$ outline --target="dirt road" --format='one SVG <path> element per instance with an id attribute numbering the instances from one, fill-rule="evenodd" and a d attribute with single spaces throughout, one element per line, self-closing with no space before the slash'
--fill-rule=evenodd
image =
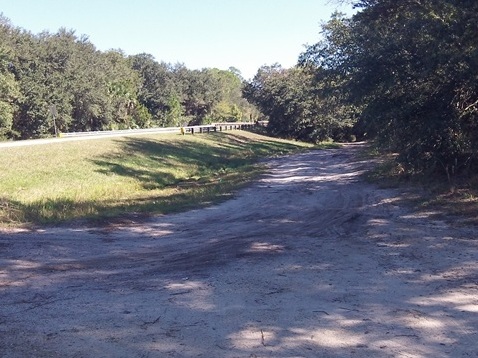
<path id="1" fill-rule="evenodd" d="M 109 228 L 54 228 L 36 232 L 2 233 L 0 237 L 0 357 L 396 357 L 478 357 L 478 244 L 476 228 L 456 226 L 433 218 L 432 213 L 413 212 L 402 203 L 400 191 L 379 189 L 360 180 L 359 175 L 369 163 L 357 159 L 358 144 L 339 149 L 312 152 L 271 160 L 269 175 L 237 194 L 235 199 L 210 208 Z"/>

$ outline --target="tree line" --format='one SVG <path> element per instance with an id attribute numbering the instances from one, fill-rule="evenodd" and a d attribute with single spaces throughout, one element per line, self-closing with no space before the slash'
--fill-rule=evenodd
<path id="1" fill-rule="evenodd" d="M 120 50 L 98 51 L 86 36 L 76 36 L 74 30 L 60 29 L 56 33 L 44 32 L 38 34 L 13 26 L 7 18 L 0 14 L 0 138 L 7 139 L 39 138 L 54 135 L 56 130 L 61 132 L 84 131 L 188 125 L 216 122 L 248 120 L 258 115 L 257 109 L 243 98 L 241 90 L 243 80 L 238 69 L 221 70 L 209 68 L 200 70 L 190 70 L 182 64 L 172 64 L 156 61 L 150 53 L 127 56 Z"/>
<path id="2" fill-rule="evenodd" d="M 274 135 L 308 141 L 370 139 L 381 149 L 398 153 L 398 160 L 402 169 L 408 172 L 441 171 L 451 176 L 459 172 L 476 172 L 478 148 L 478 1 L 471 0 L 350 0 L 357 12 L 350 17 L 336 12 L 320 29 L 321 39 L 300 54 L 297 66 L 286 68 L 276 65 L 262 66 L 252 80 L 244 81 L 238 71 L 232 68 L 227 71 L 215 69 L 189 70 L 183 65 L 158 62 L 149 54 L 127 56 L 119 50 L 100 52 L 85 36 L 77 37 L 73 31 L 62 29 L 53 34 L 46 32 L 35 35 L 14 26 L 4 16 L 0 17 L 0 136 L 6 138 L 34 138 L 51 135 L 55 132 L 50 107 L 54 105 L 58 114 L 55 125 L 64 132 L 179 125 L 250 119 L 265 119 L 269 121 L 268 130 Z"/>
<path id="3" fill-rule="evenodd" d="M 244 89 L 244 95 L 268 116 L 270 129 L 273 133 L 311 141 L 328 139 L 347 140 L 356 138 L 373 139 L 380 149 L 398 152 L 398 161 L 404 171 L 413 172 L 441 171 L 449 176 L 461 172 L 477 172 L 478 133 L 478 1 L 471 0 L 354 0 L 355 14 L 349 17 L 336 12 L 321 28 L 321 41 L 307 47 L 300 56 L 296 68 L 284 69 L 279 66 L 265 66 L 259 70 L 253 80 L 248 82 Z"/>

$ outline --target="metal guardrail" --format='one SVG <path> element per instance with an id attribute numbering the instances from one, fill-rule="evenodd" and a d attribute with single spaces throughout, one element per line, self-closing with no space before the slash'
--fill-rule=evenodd
<path id="1" fill-rule="evenodd" d="M 255 123 L 247 122 L 232 122 L 230 123 L 219 123 L 208 125 L 192 126 L 182 127 L 181 133 L 189 133 L 193 134 L 198 133 L 205 133 L 221 131 L 234 130 L 241 130 L 253 128 L 255 125 Z"/>
<path id="2" fill-rule="evenodd" d="M 0 148 L 15 147 L 46 144 L 51 143 L 59 143 L 58 139 L 61 138 L 66 141 L 83 140 L 106 137 L 137 135 L 144 133 L 172 133 L 185 134 L 206 133 L 218 131 L 234 130 L 249 129 L 258 126 L 263 126 L 263 124 L 259 122 L 255 123 L 251 122 L 233 122 L 229 123 L 217 123 L 209 125 L 178 127 L 166 127 L 142 129 L 131 129 L 123 130 L 101 131 L 79 132 L 64 133 L 60 133 L 58 138 L 51 138 L 24 140 L 0 142 Z"/>
<path id="3" fill-rule="evenodd" d="M 145 133 L 179 133 L 179 127 L 162 127 L 160 128 L 134 129 L 117 130 L 103 131 L 98 131 L 76 132 L 60 133 L 59 136 L 60 138 L 67 137 L 92 136 L 110 136 L 127 135 L 131 135 Z"/>
<path id="4" fill-rule="evenodd" d="M 208 125 L 203 125 L 179 127 L 162 127 L 142 129 L 129 129 L 121 130 L 99 131 L 78 132 L 60 133 L 58 137 L 62 138 L 74 137 L 93 136 L 122 136 L 152 133 L 176 133 L 187 134 L 206 133 L 219 131 L 251 129 L 257 124 L 253 122 L 229 122 L 227 123 L 216 123 Z"/>

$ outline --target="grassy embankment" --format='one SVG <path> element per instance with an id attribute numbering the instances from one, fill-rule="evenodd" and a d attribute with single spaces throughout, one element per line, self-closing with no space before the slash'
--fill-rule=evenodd
<path id="1" fill-rule="evenodd" d="M 147 135 L 132 137 L 99 139 L 10 148 L 0 148 L 0 226 L 17 226 L 47 224 L 56 224 L 71 220 L 83 219 L 105 221 L 124 216 L 130 213 L 145 213 L 158 214 L 175 212 L 206 205 L 230 197 L 232 193 L 260 173 L 261 167 L 256 164 L 259 158 L 288 153 L 313 147 L 308 144 L 275 139 L 246 132 L 230 132 L 191 136 L 169 135 Z"/>

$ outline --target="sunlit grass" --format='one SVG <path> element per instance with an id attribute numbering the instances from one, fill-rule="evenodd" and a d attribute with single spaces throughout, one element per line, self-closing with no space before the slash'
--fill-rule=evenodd
<path id="1" fill-rule="evenodd" d="M 51 224 L 76 219 L 104 220 L 132 213 L 149 213 L 153 214 L 168 213 L 205 205 L 227 198 L 236 190 L 260 173 L 261 167 L 255 164 L 259 158 L 311 148 L 310 144 L 280 140 L 247 132 L 233 132 L 191 136 L 169 135 L 146 135 L 133 137 L 97 139 L 82 141 L 63 142 L 41 145 L 0 149 L 0 225 Z"/>

